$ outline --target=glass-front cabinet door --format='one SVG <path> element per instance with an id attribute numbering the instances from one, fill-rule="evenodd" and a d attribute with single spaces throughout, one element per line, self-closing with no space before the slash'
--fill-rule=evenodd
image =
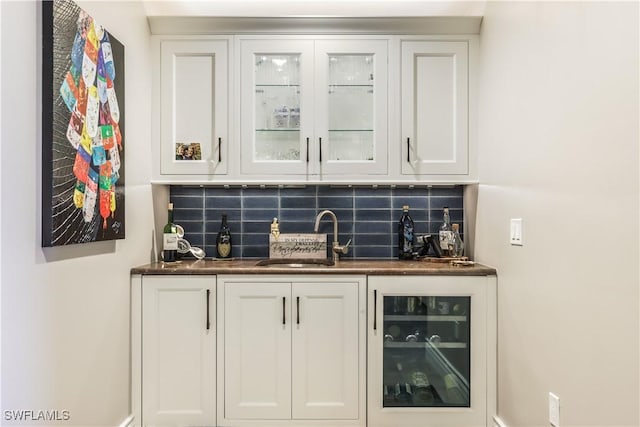
<path id="1" fill-rule="evenodd" d="M 316 91 L 316 135 L 318 146 L 320 174 L 383 174 L 387 172 L 387 40 L 316 40 L 315 49 L 317 74 Z"/>
<path id="2" fill-rule="evenodd" d="M 265 40 L 243 39 L 241 43 L 241 156 L 242 174 L 281 175 L 295 174 L 318 178 L 324 175 L 387 174 L 387 40 L 327 40 L 271 39 Z"/>
<path id="3" fill-rule="evenodd" d="M 413 425 L 466 426 L 485 425 L 487 418 L 487 331 L 486 327 L 487 294 L 485 277 L 402 276 L 378 276 L 369 278 L 370 317 L 369 326 L 369 419 L 373 426 Z"/>
<path id="4" fill-rule="evenodd" d="M 313 133 L 313 40 L 243 40 L 241 48 L 241 114 L 242 174 L 305 174 L 309 172 L 309 166 L 314 159 L 309 147 Z"/>

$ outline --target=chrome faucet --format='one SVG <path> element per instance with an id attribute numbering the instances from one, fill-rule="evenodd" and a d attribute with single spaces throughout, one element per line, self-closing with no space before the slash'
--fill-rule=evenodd
<path id="1" fill-rule="evenodd" d="M 332 211 L 328 210 L 324 210 L 317 215 L 314 228 L 314 232 L 318 233 L 320 221 L 324 215 L 329 215 L 334 223 L 333 239 L 332 247 L 333 261 L 335 265 L 339 260 L 339 254 L 348 254 L 348 247 L 351 241 L 350 239 L 346 245 L 342 246 L 339 244 L 338 237 L 338 221 L 336 215 Z"/>

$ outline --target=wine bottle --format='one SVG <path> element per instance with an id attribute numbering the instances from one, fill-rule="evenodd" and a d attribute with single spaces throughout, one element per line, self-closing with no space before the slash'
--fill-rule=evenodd
<path id="1" fill-rule="evenodd" d="M 459 224 L 452 224 L 453 240 L 452 244 L 453 250 L 452 257 L 462 257 L 464 254 L 464 246 L 463 242 L 459 233 Z"/>
<path id="2" fill-rule="evenodd" d="M 444 383 L 446 391 L 446 403 L 455 406 L 460 406 L 468 404 L 468 391 L 466 394 L 460 386 L 460 381 L 452 374 L 446 374 L 443 378 Z"/>
<path id="3" fill-rule="evenodd" d="M 412 389 L 410 384 L 406 383 L 399 383 L 395 385 L 395 400 L 402 406 L 410 406 L 412 399 Z"/>
<path id="4" fill-rule="evenodd" d="M 414 230 L 414 223 L 409 213 L 409 206 L 404 204 L 402 214 L 398 224 L 398 259 L 411 259 L 413 256 Z"/>
<path id="5" fill-rule="evenodd" d="M 220 229 L 217 235 L 216 244 L 216 250 L 217 258 L 230 258 L 232 249 L 232 242 L 230 230 L 227 223 L 227 213 L 222 214 L 222 220 Z"/>
<path id="6" fill-rule="evenodd" d="M 426 373 L 422 371 L 416 370 L 410 374 L 411 383 L 413 386 L 413 391 L 412 396 L 414 405 L 419 406 L 429 406 L 434 402 L 434 397 L 429 379 Z"/>
<path id="7" fill-rule="evenodd" d="M 178 238 L 176 225 L 173 222 L 173 203 L 168 203 L 168 221 L 164 227 L 163 232 L 163 260 L 166 262 L 174 262 L 176 261 L 178 245 Z"/>
<path id="8" fill-rule="evenodd" d="M 453 236 L 452 227 L 450 221 L 449 207 L 444 207 L 443 218 L 443 222 L 439 230 L 439 235 L 440 247 L 442 251 L 444 256 L 451 256 L 451 250 L 450 246 L 453 240 Z"/>

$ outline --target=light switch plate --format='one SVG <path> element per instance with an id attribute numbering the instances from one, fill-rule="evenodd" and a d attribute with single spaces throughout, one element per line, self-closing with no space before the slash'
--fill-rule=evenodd
<path id="1" fill-rule="evenodd" d="M 510 219 L 510 241 L 511 245 L 519 246 L 523 246 L 522 229 L 522 217 L 517 219 Z"/>

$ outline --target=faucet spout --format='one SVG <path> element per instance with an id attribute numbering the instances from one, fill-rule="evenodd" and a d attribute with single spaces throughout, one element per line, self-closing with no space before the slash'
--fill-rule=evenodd
<path id="1" fill-rule="evenodd" d="M 332 251 L 334 264 L 338 262 L 340 253 L 345 254 L 348 252 L 348 247 L 349 243 L 341 247 L 338 240 L 338 220 L 336 216 L 332 211 L 328 210 L 323 210 L 317 215 L 314 228 L 314 232 L 318 232 L 321 219 L 326 215 L 330 216 L 333 222 L 334 228 L 333 234 Z"/>
<path id="2" fill-rule="evenodd" d="M 326 215 L 330 216 L 333 222 L 334 226 L 334 241 L 337 241 L 338 237 L 338 221 L 336 215 L 332 211 L 328 210 L 324 210 L 317 215 L 315 224 L 314 228 L 314 232 L 318 232 L 321 219 Z"/>

